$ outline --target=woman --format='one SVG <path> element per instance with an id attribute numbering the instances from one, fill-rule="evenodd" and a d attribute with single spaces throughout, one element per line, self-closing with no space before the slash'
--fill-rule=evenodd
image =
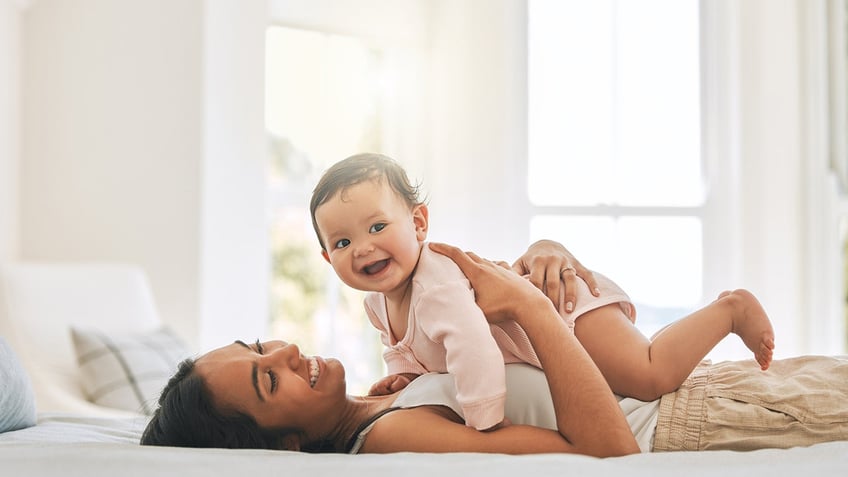
<path id="1" fill-rule="evenodd" d="M 142 438 L 143 444 L 213 447 L 240 447 L 349 452 L 489 452 L 510 453 L 571 452 L 599 456 L 625 455 L 641 450 L 625 416 L 591 358 L 566 328 L 550 301 L 539 290 L 514 273 L 452 247 L 434 244 L 432 248 L 456 261 L 477 291 L 477 300 L 490 322 L 514 319 L 526 330 L 545 368 L 553 417 L 550 429 L 518 424 L 530 421 L 512 418 L 514 423 L 489 432 L 479 432 L 464 426 L 461 416 L 442 401 L 410 398 L 412 392 L 436 385 L 421 377 L 405 390 L 392 395 L 363 397 L 345 395 L 344 368 L 337 361 L 301 356 L 296 346 L 281 342 L 247 344 L 238 342 L 203 355 L 193 365 L 185 363 L 163 392 L 159 407 Z M 776 410 L 760 403 L 738 404 L 734 410 L 724 399 L 704 399 L 702 382 L 687 382 L 681 390 L 655 403 L 630 404 L 629 413 L 651 432 L 656 421 L 655 450 L 720 448 L 747 448 L 800 445 L 829 440 L 848 439 L 848 412 L 846 408 L 848 365 L 844 360 L 832 359 L 824 377 L 817 378 L 823 392 L 807 389 L 802 394 L 823 399 L 815 409 L 780 398 Z M 749 372 L 737 367 L 716 375 L 759 379 L 759 368 L 749 364 Z M 727 381 L 724 386 L 739 397 L 753 390 L 749 384 Z M 713 419 L 728 418 L 715 429 L 705 427 L 705 415 Z M 836 399 L 828 400 L 826 386 L 838 386 Z M 713 374 L 695 372 L 693 378 L 711 381 Z M 739 422 L 739 416 L 753 415 L 753 421 Z M 821 363 L 812 362 L 808 369 L 819 369 Z"/>

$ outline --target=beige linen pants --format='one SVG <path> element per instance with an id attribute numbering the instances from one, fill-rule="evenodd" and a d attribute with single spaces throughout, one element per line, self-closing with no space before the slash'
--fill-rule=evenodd
<path id="1" fill-rule="evenodd" d="M 699 450 L 751 450 L 763 448 L 786 448 L 838 440 L 848 440 L 848 357 L 806 356 L 774 361 L 768 371 L 762 372 L 754 360 L 700 364 L 677 391 L 661 397 L 653 451 Z"/>

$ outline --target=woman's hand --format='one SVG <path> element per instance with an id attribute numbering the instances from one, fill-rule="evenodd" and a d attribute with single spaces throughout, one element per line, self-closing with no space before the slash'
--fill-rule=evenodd
<path id="1" fill-rule="evenodd" d="M 592 272 L 581 264 L 562 244 L 549 240 L 540 240 L 531 245 L 526 252 L 512 265 L 512 269 L 520 275 L 527 275 L 531 283 L 541 290 L 557 306 L 559 302 L 560 288 L 563 284 L 565 288 L 564 299 L 566 312 L 570 313 L 576 304 L 576 281 L 578 277 L 584 280 L 594 295 L 598 296 L 600 292 Z"/>
<path id="2" fill-rule="evenodd" d="M 474 291 L 477 304 L 484 313 L 488 321 L 492 323 L 516 319 L 516 314 L 524 309 L 534 300 L 546 300 L 545 296 L 527 280 L 516 274 L 504 263 L 498 264 L 484 259 L 471 252 L 466 253 L 455 247 L 440 243 L 429 243 L 430 248 L 434 251 L 450 258 L 457 264 L 469 280 Z"/>

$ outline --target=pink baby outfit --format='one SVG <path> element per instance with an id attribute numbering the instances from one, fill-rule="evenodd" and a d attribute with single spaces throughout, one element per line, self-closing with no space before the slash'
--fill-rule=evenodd
<path id="1" fill-rule="evenodd" d="M 407 373 L 448 372 L 454 376 L 457 390 L 457 399 L 462 407 L 467 425 L 480 429 L 487 429 L 502 422 L 505 396 L 504 363 L 522 362 L 541 367 L 538 359 L 523 329 L 513 321 L 490 325 L 477 305 L 469 282 L 457 265 L 451 259 L 431 251 L 425 243 L 412 281 L 411 298 L 406 336 L 396 341 L 390 328 L 384 294 L 369 292 L 365 299 L 365 308 L 372 323 L 381 333 L 381 339 L 386 348 L 383 355 L 389 374 Z M 571 323 L 583 313 L 613 303 L 620 303 L 628 317 L 635 321 L 635 311 L 628 296 L 614 283 L 599 273 L 594 273 L 602 294 L 595 298 L 582 280 L 578 280 L 577 305 L 573 313 L 562 315 Z"/>

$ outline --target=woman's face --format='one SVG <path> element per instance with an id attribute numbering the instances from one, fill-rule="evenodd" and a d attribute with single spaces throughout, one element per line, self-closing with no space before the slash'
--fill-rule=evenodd
<path id="1" fill-rule="evenodd" d="M 333 410 L 342 409 L 346 391 L 344 368 L 338 360 L 303 356 L 296 345 L 280 341 L 257 342 L 252 344 L 237 341 L 232 344 L 212 351 L 197 359 L 195 367 L 196 372 L 206 384 L 216 407 L 223 413 L 239 412 L 249 415 L 263 428 L 291 428 L 320 433 L 328 426 L 332 426 Z"/>

